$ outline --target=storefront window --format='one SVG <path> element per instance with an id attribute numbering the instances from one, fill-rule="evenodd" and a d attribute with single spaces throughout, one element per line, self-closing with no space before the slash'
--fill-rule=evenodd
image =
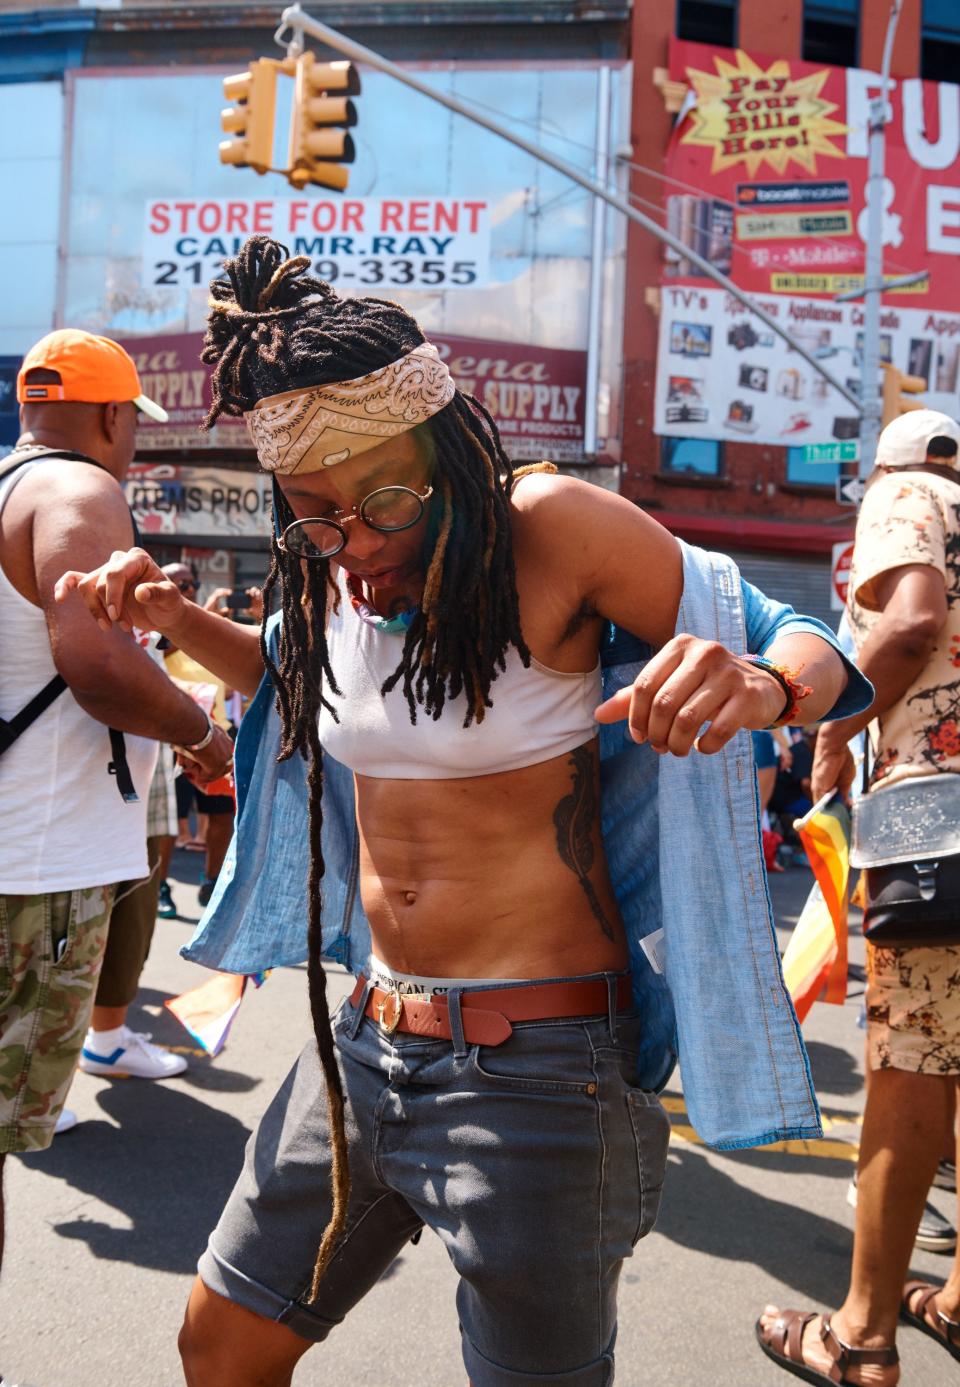
<path id="1" fill-rule="evenodd" d="M 960 78 L 960 8 L 956 0 L 923 0 L 922 15 L 920 76 L 925 79 L 956 83 Z"/>
<path id="2" fill-rule="evenodd" d="M 677 0 L 676 34 L 679 39 L 731 47 L 735 46 L 737 26 L 737 0 Z"/>
<path id="3" fill-rule="evenodd" d="M 723 449 L 721 441 L 665 436 L 661 440 L 661 469 L 664 473 L 719 477 L 722 473 Z"/>
<path id="4" fill-rule="evenodd" d="M 805 0 L 803 11 L 803 42 L 802 55 L 805 61 L 828 63 L 835 66 L 854 67 L 858 64 L 859 34 L 859 0 Z M 952 5 L 955 0 L 945 0 Z"/>
<path id="5" fill-rule="evenodd" d="M 841 474 L 842 463 L 812 463 L 804 461 L 804 447 L 788 447 L 787 452 L 787 465 L 786 474 L 787 482 L 821 486 L 832 489 L 836 480 Z"/>

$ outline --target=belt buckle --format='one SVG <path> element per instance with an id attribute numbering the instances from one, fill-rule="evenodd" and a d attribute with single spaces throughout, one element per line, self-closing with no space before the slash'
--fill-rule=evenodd
<path id="1" fill-rule="evenodd" d="M 403 997 L 398 987 L 394 988 L 376 1003 L 376 1008 L 379 1025 L 384 1034 L 391 1036 L 396 1032 L 401 1018 L 403 1007 Z M 388 1005 L 392 1002 L 394 1003 L 394 1011 L 392 1017 L 388 1019 L 386 1013 Z"/>

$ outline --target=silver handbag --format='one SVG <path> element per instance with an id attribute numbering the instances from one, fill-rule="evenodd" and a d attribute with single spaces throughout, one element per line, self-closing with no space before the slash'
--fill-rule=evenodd
<path id="1" fill-rule="evenodd" d="M 850 865 L 863 869 L 865 884 L 864 937 L 882 947 L 940 946 L 960 943 L 960 773 L 943 773 L 912 778 L 865 793 L 853 803 Z"/>

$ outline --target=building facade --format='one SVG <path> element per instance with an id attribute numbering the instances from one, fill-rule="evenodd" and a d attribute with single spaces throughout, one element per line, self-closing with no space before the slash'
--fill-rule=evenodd
<path id="1" fill-rule="evenodd" d="M 857 304 L 836 308 L 839 274 L 823 274 L 823 267 L 854 274 L 863 267 L 859 220 L 866 174 L 866 102 L 876 89 L 890 5 L 886 0 L 676 0 L 675 4 L 636 3 L 633 10 L 634 100 L 631 123 L 631 195 L 658 222 L 669 226 L 671 206 L 719 192 L 724 247 L 713 262 L 775 311 L 793 305 L 795 330 L 845 384 L 857 385 Z M 777 595 L 830 618 L 830 559 L 833 548 L 852 534 L 854 510 L 835 501 L 835 477 L 857 466 L 805 463 L 802 444 L 854 438 L 850 409 L 834 394 L 816 408 L 817 385 L 801 361 L 782 358 L 758 321 L 730 311 L 713 320 L 713 357 L 696 361 L 697 352 L 709 349 L 709 312 L 684 335 L 680 307 L 691 287 L 715 293 L 707 280 L 681 275 L 672 279 L 669 254 L 640 228 L 628 232 L 621 490 L 685 538 L 733 553 L 746 573 Z M 960 246 L 960 88 L 950 85 L 960 74 L 960 7 L 955 0 L 904 0 L 893 56 L 887 171 L 891 179 L 891 234 L 885 246 L 885 271 L 892 274 L 931 268 L 930 281 L 915 294 L 887 295 L 881 349 L 899 368 L 926 377 L 936 406 L 960 414 L 954 344 L 960 329 L 952 287 Z M 718 59 L 736 68 L 738 51 L 747 53 L 756 72 L 747 95 L 756 96 L 756 75 L 778 63 L 789 78 L 824 70 L 835 130 L 823 139 L 824 154 L 805 160 L 739 162 L 715 174 L 719 133 L 709 156 L 695 164 L 698 116 L 708 111 L 710 97 L 690 79 L 690 70 L 717 74 Z M 787 182 L 795 184 L 796 201 L 776 200 L 766 221 L 748 215 L 747 197 L 778 197 Z M 818 284 L 815 293 L 791 287 L 791 274 L 763 273 L 763 264 L 813 267 L 818 275 L 792 275 L 798 285 Z M 921 208 L 937 198 L 938 226 L 923 239 Z M 781 430 L 760 423 L 763 405 L 781 413 Z M 778 443 L 778 433 L 799 425 L 794 446 Z M 833 182 L 834 200 L 816 205 L 798 199 L 829 194 Z M 729 387 L 725 395 L 716 382 L 725 370 Z"/>
<path id="2" fill-rule="evenodd" d="M 482 398 L 500 424 L 508 450 L 520 459 L 547 457 L 642 504 L 682 537 L 728 551 L 769 591 L 830 618 L 830 553 L 851 535 L 854 511 L 835 500 L 835 481 L 847 465 L 806 462 L 803 445 L 855 440 L 852 410 L 680 256 L 562 175 L 379 73 L 365 71 L 348 193 L 291 189 L 282 177 L 221 166 L 217 153 L 223 78 L 259 56 L 282 56 L 273 39 L 282 5 L 151 0 L 64 0 L 0 12 L 0 167 L 9 215 L 0 220 L 0 446 L 16 436 L 14 372 L 30 342 L 54 325 L 79 325 L 120 338 L 136 357 L 148 389 L 171 410 L 170 427 L 144 426 L 130 496 L 143 531 L 162 558 L 186 556 L 217 586 L 257 581 L 265 565 L 270 501 L 242 428 L 232 422 L 201 432 L 210 386 L 198 359 L 209 278 L 249 229 L 269 229 L 340 289 L 399 298 L 440 346 L 459 381 Z M 864 115 L 887 27 L 888 0 L 417 0 L 311 4 L 311 13 L 488 113 L 610 187 L 762 300 L 848 387 L 857 384 L 857 305 L 838 310 L 833 300 L 863 262 L 859 220 L 866 171 Z M 948 81 L 960 68 L 960 9 L 955 0 L 905 0 L 894 56 L 890 273 L 932 268 L 928 285 L 885 303 L 884 349 L 900 367 L 925 375 L 936 404 L 960 412 L 956 380 L 960 330 L 945 269 L 959 244 L 960 90 Z M 800 86 L 801 133 L 812 150 L 719 159 L 711 111 L 730 99 L 716 88 L 721 72 L 748 102 L 771 71 Z M 936 200 L 936 255 L 913 235 L 910 197 Z M 291 83 L 281 83 L 277 127 L 286 130 Z M 787 115 L 750 117 L 769 131 Z"/>
<path id="3" fill-rule="evenodd" d="M 268 230 L 340 290 L 392 297 L 412 311 L 445 356 L 458 382 L 479 396 L 498 420 L 507 450 L 521 461 L 549 457 L 608 486 L 617 485 L 626 230 L 618 219 L 598 215 L 591 196 L 545 165 L 376 71 L 363 71 L 354 162 L 346 195 L 311 186 L 298 193 L 281 176 L 221 165 L 218 156 L 223 79 L 259 56 L 284 56 L 273 40 L 282 6 L 195 3 L 70 5 L 0 15 L 0 153 L 19 212 L 8 229 L 3 282 L 11 305 L 0 340 L 9 398 L 16 365 L 31 341 L 54 325 L 78 325 L 119 338 L 137 359 L 146 389 L 171 411 L 169 426 L 143 425 L 128 492 L 145 539 L 163 558 L 185 556 L 209 583 L 242 585 L 263 575 L 269 529 L 269 497 L 242 425 L 229 420 L 207 433 L 198 428 L 209 404 L 209 376 L 199 361 L 208 282 L 251 230 Z M 509 126 L 589 169 L 604 152 L 626 144 L 632 93 L 628 57 L 629 5 L 505 1 L 382 3 L 311 6 L 311 10 L 439 87 L 498 115 Z M 276 160 L 282 164 L 294 84 L 281 78 L 278 91 Z M 46 130 L 40 158 L 20 146 L 27 111 Z M 610 170 L 625 192 L 628 172 Z"/>

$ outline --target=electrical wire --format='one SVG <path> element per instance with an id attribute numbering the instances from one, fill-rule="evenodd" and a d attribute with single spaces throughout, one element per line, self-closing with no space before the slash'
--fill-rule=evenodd
<path id="1" fill-rule="evenodd" d="M 595 147 L 564 133 L 554 122 L 535 121 L 525 117 L 519 117 L 470 95 L 470 100 L 477 108 L 510 124 L 520 125 L 541 135 L 546 131 L 551 137 L 570 147 L 594 155 Z M 704 189 L 632 159 L 614 155 L 617 166 L 646 176 L 700 198 L 704 197 Z M 628 189 L 624 193 L 628 201 L 647 210 L 666 227 L 667 210 L 662 203 L 653 202 Z M 804 243 L 838 249 L 847 249 L 850 241 L 828 236 L 803 237 Z M 914 268 L 897 262 L 885 255 L 886 268 L 901 274 L 912 273 Z M 750 257 L 750 249 L 733 239 L 731 248 L 735 254 Z M 536 210 L 541 212 L 565 195 L 559 194 Z M 592 176 L 594 165 L 579 165 L 579 171 Z M 583 191 L 579 196 L 590 197 L 589 193 Z"/>

